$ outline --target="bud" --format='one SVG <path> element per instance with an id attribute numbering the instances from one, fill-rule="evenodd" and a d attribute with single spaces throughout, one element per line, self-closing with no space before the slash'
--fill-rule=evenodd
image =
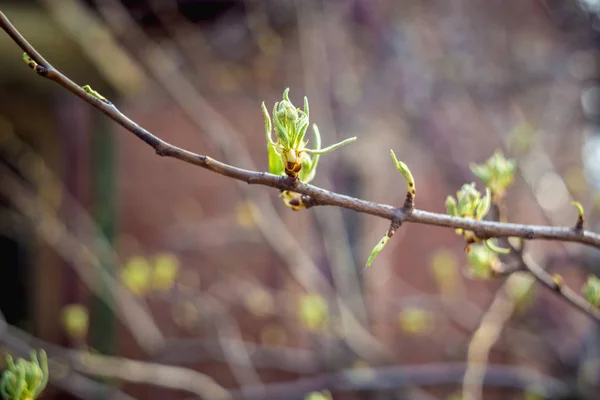
<path id="1" fill-rule="evenodd" d="M 458 206 L 457 208 L 458 216 L 462 217 L 466 217 L 473 218 L 478 204 L 481 196 L 480 192 L 475 189 L 475 182 L 470 184 L 464 184 L 461 189 L 457 193 L 457 198 Z"/>
<path id="2" fill-rule="evenodd" d="M 330 392 L 326 390 L 326 391 L 308 393 L 304 398 L 304 400 L 331 400 L 332 398 L 331 394 Z"/>
<path id="3" fill-rule="evenodd" d="M 5 400 L 33 400 L 39 396 L 46 386 L 48 381 L 48 372 L 47 357 L 44 350 L 39 350 L 39 361 L 35 351 L 31 351 L 31 361 L 20 358 L 15 363 L 10 355 L 6 356 L 7 367 L 0 380 L 0 392 Z"/>
<path id="4" fill-rule="evenodd" d="M 328 319 L 328 307 L 326 302 L 323 297 L 318 294 L 307 294 L 301 298 L 298 311 L 298 316 L 303 325 L 308 329 L 312 331 L 319 329 Z"/>
<path id="5" fill-rule="evenodd" d="M 600 307 L 600 280 L 596 276 L 590 275 L 587 281 L 584 285 L 582 290 L 584 298 L 592 305 L 595 307 Z"/>
<path id="6" fill-rule="evenodd" d="M 356 139 L 352 138 L 335 144 L 324 149 L 320 149 L 320 137 L 317 126 L 313 124 L 316 149 L 305 149 L 307 143 L 304 138 L 309 125 L 309 109 L 308 100 L 304 97 L 304 110 L 296 108 L 290 100 L 289 88 L 284 91 L 282 101 L 274 104 L 273 113 L 273 126 L 264 102 L 261 106 L 264 116 L 269 159 L 269 172 L 278 175 L 286 175 L 292 178 L 297 177 L 302 169 L 309 169 L 299 175 L 302 182 L 307 183 L 314 178 L 319 155 L 327 153 Z M 277 137 L 277 142 L 273 141 L 271 133 L 273 127 Z M 306 153 L 314 154 L 314 161 L 307 157 Z"/>
<path id="7" fill-rule="evenodd" d="M 296 212 L 307 207 L 302 200 L 302 195 L 298 193 L 289 191 L 283 191 L 280 196 L 283 198 L 284 204 Z"/>
<path id="8" fill-rule="evenodd" d="M 162 291 L 167 291 L 174 286 L 179 270 L 179 261 L 175 255 L 165 253 L 157 256 L 154 263 L 154 268 L 152 272 L 152 285 L 155 290 Z"/>
<path id="9" fill-rule="evenodd" d="M 151 274 L 152 270 L 150 265 L 145 258 L 137 256 L 130 259 L 122 270 L 121 273 L 121 281 L 126 288 L 135 295 L 142 296 L 146 295 L 150 288 L 151 282 Z"/>
<path id="10" fill-rule="evenodd" d="M 482 181 L 485 186 L 490 188 L 493 197 L 496 199 L 503 197 L 507 188 L 514 182 L 514 177 L 516 170 L 516 162 L 513 160 L 507 160 L 501 151 L 497 150 L 484 164 L 471 164 L 470 167 L 472 172 Z"/>
<path id="11" fill-rule="evenodd" d="M 83 305 L 77 304 L 72 304 L 63 308 L 62 317 L 63 328 L 70 337 L 76 340 L 84 340 L 87 335 L 89 324 L 89 314 L 87 309 Z"/>
<path id="12" fill-rule="evenodd" d="M 489 279 L 493 277 L 493 272 L 500 263 L 500 261 L 497 255 L 485 246 L 480 244 L 475 244 L 470 246 L 470 250 L 467 254 L 468 268 L 468 276 L 474 279 Z"/>

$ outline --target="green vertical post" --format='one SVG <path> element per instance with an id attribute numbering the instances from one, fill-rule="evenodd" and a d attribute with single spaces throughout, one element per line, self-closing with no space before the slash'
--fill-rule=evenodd
<path id="1" fill-rule="evenodd" d="M 93 131 L 91 155 L 92 162 L 91 175 L 93 198 L 92 202 L 94 218 L 98 229 L 97 234 L 104 236 L 110 245 L 113 245 L 116 233 L 116 162 L 114 136 L 111 131 L 111 127 L 104 115 L 96 114 Z M 94 296 L 91 303 L 91 323 L 90 340 L 91 346 L 102 354 L 113 354 L 116 346 L 116 318 L 106 301 L 115 302 L 107 288 L 103 288 L 104 294 L 104 299 Z M 103 267 L 114 277 L 116 270 L 116 265 L 103 260 Z"/>

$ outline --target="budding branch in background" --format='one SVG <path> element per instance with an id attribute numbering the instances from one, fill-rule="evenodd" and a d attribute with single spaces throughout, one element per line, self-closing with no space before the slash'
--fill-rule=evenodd
<path id="1" fill-rule="evenodd" d="M 539 239 L 578 243 L 600 248 L 600 234 L 584 230 L 578 222 L 576 228 L 518 224 L 488 221 L 477 218 L 464 218 L 460 215 L 449 215 L 430 212 L 416 209 L 408 195 L 404 207 L 400 208 L 348 196 L 317 187 L 297 179 L 291 179 L 287 173 L 280 175 L 243 169 L 221 162 L 205 155 L 198 154 L 173 145 L 161 139 L 142 127 L 119 111 L 117 107 L 102 95 L 94 91 L 88 86 L 79 86 L 55 68 L 36 51 L 0 11 L 0 26 L 25 53 L 27 64 L 39 75 L 55 82 L 99 110 L 153 148 L 158 155 L 177 159 L 239 181 L 276 188 L 283 192 L 297 193 L 304 208 L 319 206 L 336 206 L 387 219 L 391 221 L 390 233 L 394 232 L 403 222 L 409 222 L 447 227 L 464 232 L 471 232 L 474 239 L 485 241 L 492 238 L 515 237 L 530 240 Z M 485 182 L 485 172 L 479 171 L 475 172 L 492 191 L 492 197 L 502 197 L 504 193 L 499 189 L 494 192 L 494 184 L 501 188 L 506 186 L 506 182 Z M 404 171 L 398 166 L 399 162 L 395 159 L 396 166 L 407 180 L 410 194 L 410 182 L 415 183 L 409 170 Z M 304 116 L 300 114 L 294 117 L 302 131 L 306 130 Z M 474 210 L 476 217 L 483 214 L 488 198 Z M 291 172 L 298 153 L 289 151 L 285 154 L 291 162 Z M 488 170 L 498 169 L 498 160 L 491 159 Z M 329 151 L 353 140 L 349 138 L 345 141 L 329 147 Z M 546 278 L 550 275 L 543 270 L 533 276 Z M 578 308 L 583 309 L 580 303 L 571 301 L 570 297 L 562 296 Z M 276 142 L 270 140 L 268 145 L 276 154 Z M 507 163 L 503 168 L 509 170 L 515 167 Z M 308 104 L 306 104 L 306 125 L 308 125 Z M 495 176 L 511 176 L 504 173 Z M 593 314 L 596 320 L 600 322 L 600 318 Z M 319 129 L 314 129 L 316 138 Z M 311 151 L 316 156 L 321 152 Z M 564 290 L 554 292 L 563 294 Z"/>

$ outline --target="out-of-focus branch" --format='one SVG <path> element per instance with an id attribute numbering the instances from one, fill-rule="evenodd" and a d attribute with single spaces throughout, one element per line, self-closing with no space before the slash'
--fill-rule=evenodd
<path id="1" fill-rule="evenodd" d="M 554 292 L 560 292 L 563 298 L 572 306 L 583 311 L 596 320 L 600 320 L 600 311 L 586 301 L 573 290 L 564 285 L 560 276 L 552 276 L 546 270 L 536 263 L 530 255 L 526 253 L 522 243 L 520 249 L 510 245 L 512 252 L 518 260 L 522 269 L 512 269 L 508 271 L 510 275 L 502 287 L 496 294 L 492 303 L 482 319 L 479 327 L 470 342 L 468 353 L 468 365 L 463 382 L 463 400 L 477 400 L 482 399 L 483 378 L 491 349 L 499 338 L 504 326 L 513 314 L 517 305 L 515 301 L 508 298 L 508 288 L 512 285 L 519 286 L 521 291 L 530 290 L 534 282 L 533 278 Z M 533 277 L 530 282 L 518 283 L 514 281 L 521 279 L 527 279 L 514 273 L 520 270 L 529 272 Z"/>
<path id="2" fill-rule="evenodd" d="M 61 370 L 68 368 L 52 357 L 65 353 L 62 351 L 58 353 L 54 350 L 55 346 L 37 339 L 32 338 L 24 332 L 14 327 L 7 324 L 1 313 L 0 315 L 0 342 L 6 351 L 14 356 L 23 357 L 28 357 L 32 349 L 42 348 L 46 350 L 50 349 L 49 353 L 50 357 L 50 382 L 64 391 L 84 400 L 101 397 L 119 400 L 134 400 L 134 398 L 115 388 L 111 388 L 84 376 L 78 372 L 70 369 L 64 373 L 57 373 L 57 368 L 60 364 Z"/>
<path id="3" fill-rule="evenodd" d="M 0 12 L 0 26 L 31 59 L 30 65 L 39 75 L 55 82 L 101 111 L 154 149 L 158 155 L 172 157 L 239 181 L 296 192 L 311 197 L 311 204 L 336 206 L 396 221 L 417 223 L 463 229 L 473 231 L 481 238 L 500 237 L 518 237 L 531 240 L 536 239 L 558 240 L 568 242 L 575 242 L 600 248 L 600 235 L 589 231 L 575 230 L 570 227 L 556 227 L 493 222 L 461 218 L 415 209 L 409 210 L 347 196 L 281 176 L 239 168 L 216 160 L 205 155 L 200 155 L 170 144 L 146 130 L 120 112 L 114 104 L 98 95 L 89 93 L 76 84 L 46 61 L 26 40 L 9 21 L 4 14 Z M 583 308 L 578 301 L 574 304 L 600 322 L 600 314 L 590 312 L 589 307 Z M 554 290 L 559 294 L 563 294 L 563 290 Z"/>
<path id="4" fill-rule="evenodd" d="M 216 339 L 175 339 L 167 340 L 164 354 L 157 359 L 161 362 L 166 363 L 189 364 L 198 363 L 211 359 L 227 361 L 223 349 L 226 345 L 231 348 L 245 348 L 249 350 L 252 363 L 256 368 L 270 368 L 290 372 L 307 374 L 318 372 L 321 364 L 318 354 L 311 350 L 272 345 L 266 345 L 229 338 L 220 338 Z"/>
<path id="5" fill-rule="evenodd" d="M 17 355 L 27 354 L 30 347 L 46 349 L 51 359 L 62 360 L 63 367 L 69 370 L 67 377 L 56 381 L 68 390 L 73 382 L 77 385 L 85 384 L 89 386 L 85 395 L 77 394 L 84 398 L 92 398 L 91 393 L 95 392 L 108 391 L 110 394 L 109 398 L 128 400 L 132 398 L 117 390 L 107 388 L 86 378 L 80 375 L 81 373 L 96 377 L 113 378 L 130 382 L 143 383 L 172 389 L 188 391 L 205 399 L 222 400 L 231 398 L 230 393 L 208 376 L 187 368 L 159 364 L 116 357 L 105 356 L 83 351 L 65 349 L 38 339 L 12 326 L 6 325 L 5 321 L 0 318 L 0 340 L 16 351 Z M 52 378 L 52 361 L 49 366 Z M 82 379 L 81 383 L 75 380 Z"/>
<path id="6" fill-rule="evenodd" d="M 120 285 L 118 281 L 102 268 L 102 264 L 91 249 L 80 242 L 80 240 L 72 235 L 64 224 L 52 211 L 49 206 L 42 201 L 34 194 L 28 192 L 8 168 L 3 168 L 0 177 L 0 186 L 3 192 L 14 204 L 16 208 L 32 222 L 41 238 L 50 243 L 55 251 L 66 259 L 73 261 L 72 264 L 81 279 L 92 291 L 101 296 L 105 289 L 109 291 L 116 300 L 116 307 L 107 302 L 111 307 L 116 308 L 115 312 L 129 329 L 140 346 L 149 353 L 157 352 L 164 344 L 164 337 L 154 322 L 148 310 Z M 100 272 L 101 282 L 96 280 L 96 271 Z"/>
<path id="7" fill-rule="evenodd" d="M 325 390 L 340 392 L 351 391 L 373 391 L 396 390 L 401 388 L 420 387 L 449 384 L 461 382 L 466 367 L 465 363 L 434 363 L 418 365 L 352 369 L 330 374 L 288 382 L 266 385 L 254 393 L 250 387 L 245 389 L 243 396 L 241 392 L 232 393 L 233 399 L 277 399 L 300 398 L 310 392 Z M 528 368 L 499 365 L 489 365 L 484 373 L 484 382 L 486 386 L 518 389 L 530 391 L 533 389 L 545 398 L 558 398 L 568 393 L 569 389 L 565 384 L 554 378 L 545 376 L 534 370 Z"/>
<path id="8" fill-rule="evenodd" d="M 559 294 L 563 298 L 571 305 L 575 308 L 583 311 L 594 319 L 600 320 L 600 310 L 599 310 L 587 301 L 576 292 L 565 285 L 562 278 L 558 275 L 551 275 L 548 273 L 529 256 L 526 253 L 523 257 L 523 264 L 528 271 L 536 278 L 536 280 L 552 291 Z"/>
<path id="9" fill-rule="evenodd" d="M 482 388 L 485 375 L 488 368 L 488 360 L 491 349 L 498 340 L 506 322 L 510 319 L 514 312 L 515 308 L 515 303 L 507 298 L 506 289 L 513 280 L 522 279 L 522 277 L 512 274 L 507 280 L 501 288 L 497 292 L 490 306 L 482 318 L 479 326 L 472 338 L 469 344 L 467 358 L 468 362 L 463 381 L 463 400 L 474 400 L 482 398 Z"/>
<path id="10" fill-rule="evenodd" d="M 320 126 L 335 136 L 335 126 L 333 112 L 331 108 L 330 87 L 331 69 L 327 60 L 327 40 L 333 38 L 326 29 L 334 15 L 324 15 L 317 11 L 314 2 L 295 0 L 294 5 L 296 11 L 301 63 L 302 63 L 305 86 L 308 97 L 318 99 L 317 107 L 321 110 L 322 117 Z M 325 252 L 331 266 L 332 276 L 341 299 L 351 305 L 358 318 L 365 322 L 367 318 L 365 304 L 361 294 L 361 286 L 351 249 L 349 236 L 344 226 L 342 210 L 338 209 L 323 215 L 317 214 L 317 220 L 321 228 Z M 320 178 L 326 186 L 332 182 L 327 173 Z"/>
<path id="11" fill-rule="evenodd" d="M 212 378 L 191 369 L 146 362 L 116 357 L 110 357 L 89 353 L 70 351 L 70 358 L 76 363 L 75 367 L 83 373 L 92 375 L 97 377 L 114 378 L 131 382 L 142 383 L 173 389 L 184 390 L 197 395 L 204 399 L 230 399 L 231 397 L 227 390 L 216 383 Z"/>

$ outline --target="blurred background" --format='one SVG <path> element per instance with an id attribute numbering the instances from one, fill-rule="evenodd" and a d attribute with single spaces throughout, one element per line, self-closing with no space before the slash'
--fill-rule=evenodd
<path id="1" fill-rule="evenodd" d="M 52 382 L 43 398 L 128 398 L 155 399 L 220 398 L 223 390 L 235 398 L 312 399 L 461 399 L 466 375 L 485 399 L 598 399 L 600 391 L 600 329 L 588 318 L 524 276 L 515 279 L 473 280 L 468 277 L 463 239 L 450 229 L 406 223 L 369 268 L 361 273 L 371 249 L 388 229 L 389 221 L 328 207 L 295 212 L 285 207 L 275 190 L 240 183 L 175 160 L 157 157 L 153 150 L 95 109 L 52 82 L 38 77 L 22 62 L 22 52 L 3 32 L 0 36 L 0 267 L 1 352 L 24 356 L 32 347 L 48 350 Z M 80 85 L 89 84 L 140 125 L 173 144 L 246 169 L 267 170 L 267 157 L 261 101 L 270 109 L 287 87 L 296 106 L 306 94 L 325 145 L 356 135 L 357 142 L 322 157 L 314 184 L 340 193 L 398 206 L 404 202 L 404 182 L 388 155 L 390 147 L 410 166 L 418 185 L 416 208 L 443 213 L 445 196 L 455 193 L 463 183 L 478 182 L 468 163 L 485 161 L 497 148 L 518 161 L 517 177 L 506 198 L 506 218 L 517 223 L 571 226 L 577 218 L 572 199 L 585 205 L 587 228 L 600 232 L 600 87 L 599 2 L 595 0 L 44 0 L 1 0 L 0 9 L 48 61 Z M 599 273 L 600 252 L 579 246 L 535 240 L 525 248 L 531 257 L 578 292 L 588 273 Z M 488 368 L 479 374 L 470 369 L 480 361 Z"/>

